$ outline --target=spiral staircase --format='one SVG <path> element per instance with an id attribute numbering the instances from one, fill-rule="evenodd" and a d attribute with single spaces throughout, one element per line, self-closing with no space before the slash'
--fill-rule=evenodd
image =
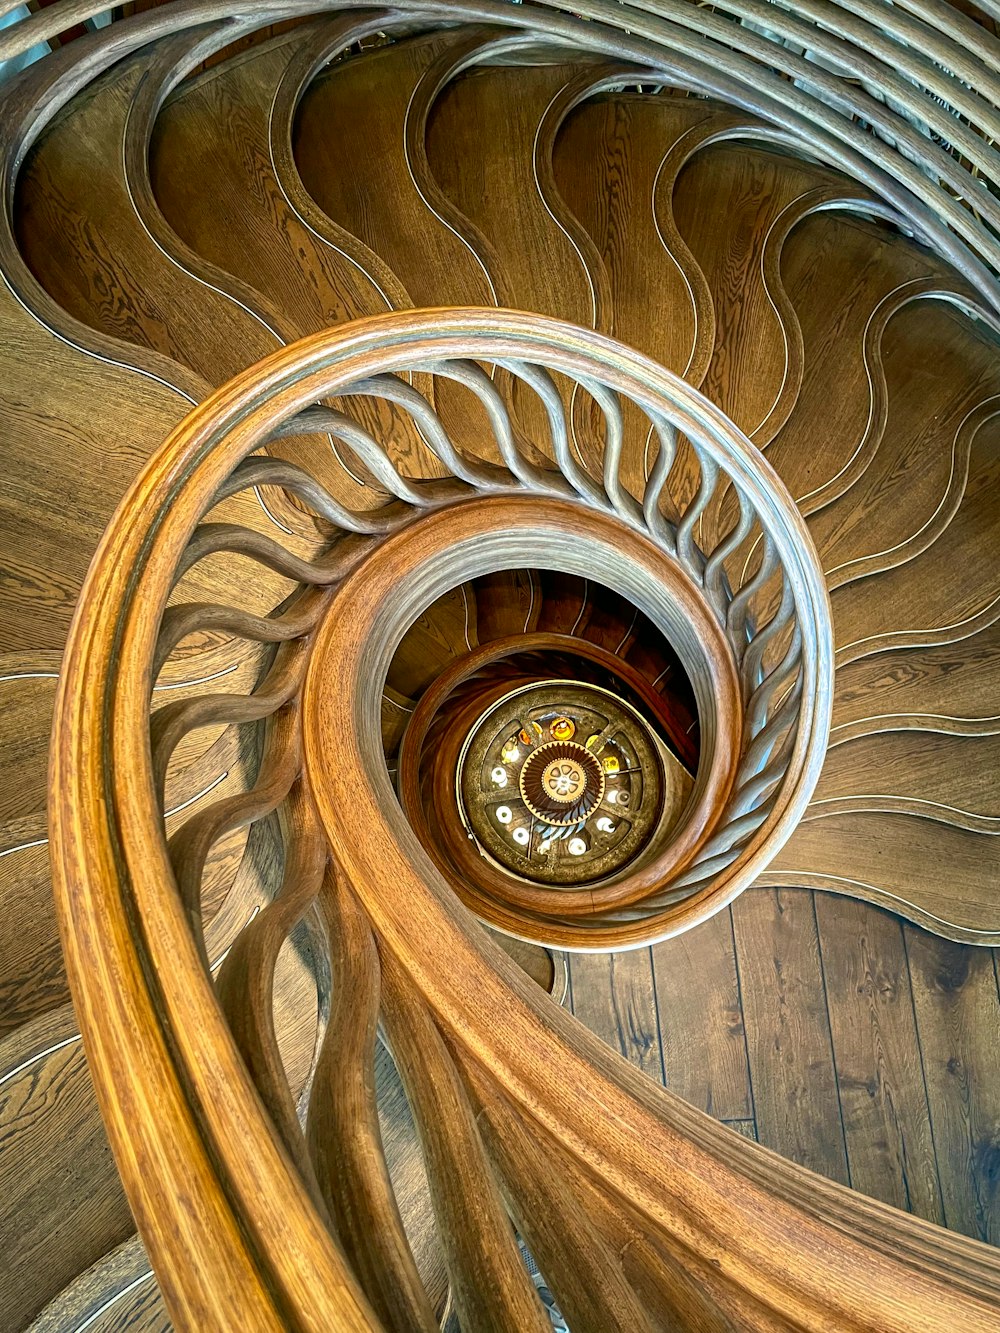
<path id="1" fill-rule="evenodd" d="M 712 1330 L 1000 1330 L 1000 864 L 1000 491 L 1000 5 L 911 0 L 403 3 L 384 9 L 320 2 L 0 3 L 2 568 L 3 924 L 0 947 L 0 1329 Z"/>

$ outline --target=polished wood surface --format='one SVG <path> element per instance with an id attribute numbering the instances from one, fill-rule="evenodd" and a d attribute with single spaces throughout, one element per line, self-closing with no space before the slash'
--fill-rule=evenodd
<path id="1" fill-rule="evenodd" d="M 954 943 L 902 924 L 894 914 L 825 891 L 755 889 L 701 927 L 647 950 L 607 956 L 575 955 L 570 963 L 574 1012 L 590 1029 L 651 1077 L 739 1132 L 854 1189 L 968 1236 L 996 1244 L 1000 1205 L 995 1173 L 997 1037 L 1000 1011 L 994 952 Z"/>
<path id="2" fill-rule="evenodd" d="M 409 38 L 412 15 L 323 16 L 261 45 L 220 7 L 190 3 L 162 11 L 141 3 L 128 29 L 142 49 L 100 78 L 105 36 L 82 34 L 17 85 L 5 106 L 3 178 L 14 207 L 0 234 L 3 458 L 2 694 L 0 1070 L 4 1242 L 13 1278 L 0 1280 L 0 1326 L 20 1327 L 66 1287 L 47 1327 L 162 1327 L 166 1315 L 140 1246 L 104 1270 L 98 1261 L 133 1228 L 113 1173 L 80 1049 L 46 876 L 46 740 L 69 615 L 97 540 L 131 478 L 193 402 L 262 354 L 339 322 L 417 303 L 513 304 L 605 329 L 687 377 L 753 436 L 808 518 L 832 594 L 838 661 L 830 752 L 810 810 L 757 888 L 692 931 L 647 949 L 572 959 L 574 1012 L 632 1064 L 739 1133 L 860 1192 L 982 1241 L 997 1242 L 998 1002 L 991 950 L 1000 936 L 995 900 L 996 766 L 996 333 L 985 314 L 990 288 L 863 210 L 886 183 L 859 169 L 852 181 L 760 132 L 768 92 L 737 109 L 665 87 L 648 6 L 633 6 L 633 34 L 616 36 L 621 7 L 584 3 L 588 24 L 548 12 L 568 46 L 523 37 L 510 6 L 480 6 L 476 23 Z M 522 1233 L 564 1287 L 588 1251 L 600 1292 L 568 1309 L 573 1327 L 637 1326 L 671 1273 L 671 1318 L 685 1328 L 772 1327 L 775 1312 L 627 1222 L 557 1140 L 450 1036 L 478 1121 L 461 1160 L 473 1180 L 484 1149 L 510 1198 L 523 1200 Z M 202 867 L 199 847 L 176 868 L 203 912 L 208 961 L 230 960 L 220 984 L 235 1035 L 287 1145 L 298 1142 L 282 1079 L 298 1094 L 315 1054 L 318 987 L 281 939 L 296 901 L 265 907 L 278 882 L 276 840 L 232 831 Z M 503 633 L 571 632 L 624 656 L 651 682 L 654 662 L 597 592 L 558 588 L 558 574 L 538 570 L 521 583 L 497 575 L 426 621 L 383 706 L 391 739 L 448 663 Z M 258 757 L 220 722 L 184 736 L 166 772 L 171 831 L 199 817 L 204 841 L 220 830 L 215 803 L 248 813 Z M 226 616 L 195 617 L 160 685 L 159 701 L 254 689 L 271 651 L 244 653 Z M 445 1260 L 428 1216 L 427 1183 L 411 1123 L 401 1158 L 386 1108 L 406 1099 L 386 1077 L 375 1089 L 389 1173 L 434 1317 L 446 1308 Z M 236 548 L 219 528 L 220 553 L 195 564 L 175 600 L 224 605 L 240 585 L 255 616 L 270 614 L 305 567 L 262 568 L 256 537 Z M 385 495 L 350 448 L 322 427 L 272 444 L 272 454 L 317 467 L 338 501 L 366 510 Z M 234 494 L 214 518 L 265 534 L 311 560 L 318 544 L 282 481 Z M 351 403 L 404 477 L 438 470 L 406 411 L 370 399 Z M 626 409 L 622 478 L 639 495 L 657 455 L 647 422 Z M 981 30 L 937 6 L 951 67 L 976 84 Z M 475 446 L 486 428 L 461 391 L 438 385 L 433 399 L 454 436 Z M 370 1089 L 335 1083 L 332 1120 L 314 1133 L 337 1138 L 337 1108 L 364 1106 L 362 1156 L 374 1141 Z M 602 439 L 578 397 L 570 436 L 583 464 L 599 471 Z M 699 476 L 682 442 L 665 505 L 690 502 Z M 318 1196 L 349 1235 L 352 1204 L 327 1174 Z M 65 33 L 98 4 L 49 5 L 46 31 Z M 925 1242 L 966 1294 L 975 1283 L 940 1236 Z M 536 1217 L 578 1211 L 585 1200 L 589 1225 L 569 1240 Z M 273 1031 L 259 1017 L 261 958 L 275 969 Z M 42 30 L 41 15 L 3 35 L 10 52 Z M 862 1203 L 846 1214 L 859 1235 L 893 1233 L 880 1213 L 867 1234 Z M 520 430 L 544 420 L 523 390 L 514 416 Z M 958 89 L 972 125 L 989 122 L 985 100 Z M 978 246 L 963 206 L 948 200 L 943 212 Z M 912 163 L 898 169 L 916 193 L 937 191 Z M 520 958 L 544 981 L 551 967 L 538 950 Z M 251 1261 L 232 1293 L 243 1300 L 258 1278 Z M 362 1205 L 374 1210 L 379 1181 L 363 1174 Z M 280 1280 L 276 1324 L 298 1299 Z M 787 1315 L 797 1327 L 820 1326 L 814 1307 Z M 302 948 L 315 950 L 319 926 L 306 914 Z M 723 502 L 703 515 L 702 533 L 726 519 Z M 913 38 L 911 10 L 885 18 Z M 510 1251 L 496 1269 L 499 1284 L 514 1282 Z M 670 54 L 690 58 L 682 21 Z M 712 1154 L 727 1159 L 730 1139 L 709 1135 Z M 895 152 L 882 143 L 871 154 L 881 172 Z M 185 1118 L 183 1095 L 156 1105 Z M 744 43 L 774 49 L 747 24 Z M 364 1287 L 379 1310 L 378 1273 Z M 980 1310 L 964 1326 L 993 1326 Z"/>

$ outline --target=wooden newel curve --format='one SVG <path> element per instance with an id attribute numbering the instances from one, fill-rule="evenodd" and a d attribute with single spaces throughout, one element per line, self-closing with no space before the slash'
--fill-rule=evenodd
<path id="1" fill-rule="evenodd" d="M 95 558 L 70 635 L 55 720 L 50 805 L 53 871 L 67 963 L 95 1085 L 130 1201 L 174 1321 L 180 1328 L 432 1328 L 438 1318 L 401 1225 L 382 1151 L 371 1062 L 380 1018 L 416 1118 L 456 1310 L 466 1328 L 545 1328 L 547 1318 L 520 1256 L 527 1243 L 574 1329 L 840 1329 L 931 1333 L 945 1301 L 962 1329 L 997 1329 L 997 1254 L 855 1195 L 746 1142 L 645 1079 L 579 1026 L 498 948 L 445 880 L 405 819 L 381 754 L 380 699 L 392 647 L 434 595 L 475 573 L 532 563 L 577 573 L 594 566 L 671 638 L 692 676 L 703 740 L 689 840 L 673 863 L 578 917 L 541 916 L 535 936 L 578 947 L 620 947 L 685 928 L 717 909 L 754 879 L 796 824 L 820 770 L 829 722 L 832 651 L 824 579 L 804 525 L 766 463 L 720 412 L 662 368 L 600 335 L 517 311 L 439 310 L 402 313 L 343 327 L 283 349 L 217 392 L 178 428 L 127 495 Z M 309 1074 L 293 1089 L 279 1057 L 272 979 L 284 941 L 305 921 L 319 941 L 317 1042 Z M 167 835 L 161 793 L 174 753 L 204 726 L 250 727 L 254 745 L 241 779 L 201 800 Z M 259 652 L 260 670 L 206 685 L 151 716 L 151 687 L 170 654 L 204 629 Z M 305 470 L 260 453 L 275 434 L 335 433 L 369 483 L 335 494 Z M 429 449 L 427 475 L 412 475 L 344 408 L 347 397 L 400 403 Z M 273 484 L 289 491 L 314 520 L 315 538 L 237 522 L 225 506 L 242 491 Z M 622 398 L 644 411 L 660 446 L 642 495 L 629 494 L 620 477 Z M 483 430 L 475 458 L 456 448 L 428 398 L 403 380 L 460 383 Z M 250 830 L 242 867 L 210 917 L 203 885 L 215 846 L 241 828 Z M 602 456 L 592 472 L 576 456 L 565 382 L 600 406 Z M 226 605 L 186 598 L 187 576 L 219 558 L 237 562 Z M 515 382 L 537 397 L 549 433 L 527 441 L 506 393 Z M 672 477 L 678 435 L 690 442 L 700 471 L 692 495 Z M 269 878 L 262 830 L 282 845 Z M 531 935 L 515 911 L 503 928 Z"/>

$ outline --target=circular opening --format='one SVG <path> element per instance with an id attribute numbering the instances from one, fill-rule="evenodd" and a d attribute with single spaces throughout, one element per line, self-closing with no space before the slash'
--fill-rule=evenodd
<path id="1" fill-rule="evenodd" d="M 401 639 L 388 668 L 384 736 L 387 761 L 400 786 L 419 799 L 425 816 L 417 825 L 429 850 L 454 849 L 449 861 L 466 879 L 480 868 L 540 885 L 568 888 L 613 882 L 666 848 L 691 806 L 700 757 L 699 717 L 694 688 L 679 655 L 669 638 L 623 596 L 595 580 L 552 570 L 507 570 L 480 576 L 437 597 Z M 414 720 L 424 737 L 417 749 L 402 743 Z"/>

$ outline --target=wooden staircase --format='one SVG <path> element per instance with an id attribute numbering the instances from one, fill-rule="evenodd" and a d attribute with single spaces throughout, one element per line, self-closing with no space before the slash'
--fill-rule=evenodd
<path id="1" fill-rule="evenodd" d="M 91 32 L 97 0 L 57 0 L 0 32 L 0 62 L 53 40 L 53 51 L 1 85 L 2 546 L 0 1080 L 0 1328 L 550 1328 L 526 1254 L 573 1330 L 1000 1330 L 1000 1185 L 1000 988 L 997 472 L 1000 467 L 1000 52 L 993 4 L 667 3 L 318 5 L 135 4 Z M 689 775 L 690 816 L 612 884 L 554 890 L 500 873 L 471 847 L 452 797 L 462 739 L 510 689 L 567 678 L 625 698 Z"/>

